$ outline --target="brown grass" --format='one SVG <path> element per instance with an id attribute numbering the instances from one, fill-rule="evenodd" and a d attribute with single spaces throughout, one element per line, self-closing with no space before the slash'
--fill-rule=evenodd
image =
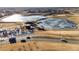
<path id="1" fill-rule="evenodd" d="M 72 51 L 77 50 L 79 51 L 79 45 L 77 44 L 61 43 L 55 42 L 57 43 L 53 42 L 48 42 L 40 41 L 42 42 L 38 41 L 29 41 L 31 42 L 22 43 L 10 44 L 4 45 L 0 45 L 0 50 L 3 51 L 29 51 L 29 50 L 33 51 L 31 50 L 36 51 L 40 51 L 40 50 L 44 51 L 48 50 L 48 51 L 52 50 L 59 51 L 65 51 L 63 50 L 70 51 L 74 50 Z M 79 40 L 79 30 L 78 29 L 74 30 L 73 29 L 69 30 L 59 30 L 45 31 L 40 31 L 33 33 L 39 35 L 40 36 L 44 36 L 58 38 L 62 38 L 63 37 L 69 39 Z M 66 16 L 61 15 L 63 16 L 56 16 L 55 17 L 64 18 L 68 18 L 68 19 L 73 21 L 78 24 L 79 24 L 79 15 L 74 16 L 76 15 L 71 15 L 69 16 L 70 15 Z M 16 27 L 16 24 L 10 24 L 12 25 L 8 24 L 6 25 L 4 24 L 2 25 L 0 25 L 1 26 L 5 28 L 5 27 L 9 27 L 13 28 Z M 48 16 L 50 17 L 54 17 L 54 16 Z"/>
<path id="2" fill-rule="evenodd" d="M 37 35 L 42 37 L 43 36 L 54 38 L 63 38 L 69 39 L 73 40 L 71 39 L 75 40 L 79 40 L 79 30 L 72 30 L 68 31 L 62 30 L 54 30 L 50 31 L 39 31 L 34 33 L 34 35 Z"/>
<path id="3" fill-rule="evenodd" d="M 79 45 L 75 44 L 61 43 L 50 42 L 46 42 L 42 41 L 43 42 L 37 41 L 29 41 L 31 42 L 22 43 L 10 44 L 4 45 L 0 45 L 0 50 L 3 51 L 77 51 L 78 50 L 79 52 Z"/>

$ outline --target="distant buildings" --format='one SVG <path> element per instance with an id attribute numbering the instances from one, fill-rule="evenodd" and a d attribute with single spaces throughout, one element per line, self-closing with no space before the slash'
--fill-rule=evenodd
<path id="1" fill-rule="evenodd" d="M 4 8 L 0 8 L 0 18 L 6 16 L 18 13 L 21 14 L 26 15 L 24 16 L 31 15 L 35 15 L 33 14 L 37 15 L 36 14 L 42 15 L 46 15 L 59 14 L 66 14 L 75 13 L 79 13 L 79 8 L 72 8 L 68 7 L 70 8 L 64 7 L 66 8 L 62 7 L 57 7 L 59 8 L 55 7 L 51 7 L 47 8 L 46 7 L 40 8 L 26 8 L 28 7 L 22 8 L 24 7 L 18 8 L 20 7 L 14 8 L 16 7 L 12 8 L 6 8 L 8 7 Z M 30 14 L 29 15 L 29 13 L 30 13 Z"/>

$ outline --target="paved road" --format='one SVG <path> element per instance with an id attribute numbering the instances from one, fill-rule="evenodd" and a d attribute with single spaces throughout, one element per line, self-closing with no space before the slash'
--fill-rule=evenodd
<path id="1" fill-rule="evenodd" d="M 66 42 L 62 42 L 61 39 L 51 38 L 33 38 L 32 41 L 46 41 L 55 42 L 59 42 L 64 43 Z M 65 40 L 69 42 L 67 43 L 78 44 L 79 44 L 79 40 Z"/>
<path id="2" fill-rule="evenodd" d="M 45 37 L 41 36 L 41 37 L 37 35 L 33 35 L 29 37 L 31 37 L 31 39 L 25 39 L 30 35 L 26 36 L 28 35 L 24 35 L 20 36 L 17 36 L 16 40 L 18 41 L 16 42 L 19 42 L 23 39 L 27 41 L 27 42 L 30 41 L 47 41 L 54 42 L 58 42 L 65 43 L 63 42 L 59 39 L 55 38 L 47 37 L 43 36 Z M 0 40 L 0 44 L 9 44 L 9 38 L 7 38 L 3 40 Z M 69 40 L 65 39 L 69 42 L 67 43 L 74 44 L 79 44 L 79 40 Z"/>

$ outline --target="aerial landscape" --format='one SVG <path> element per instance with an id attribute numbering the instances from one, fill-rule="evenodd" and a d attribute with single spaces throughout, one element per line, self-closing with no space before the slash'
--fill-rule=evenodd
<path id="1" fill-rule="evenodd" d="M 79 51 L 79 7 L 0 7 L 0 51 Z"/>

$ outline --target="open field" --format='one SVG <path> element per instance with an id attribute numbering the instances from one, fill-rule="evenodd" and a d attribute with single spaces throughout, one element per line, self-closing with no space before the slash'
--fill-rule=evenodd
<path id="1" fill-rule="evenodd" d="M 39 31 L 34 34 L 37 34 L 39 36 L 43 36 L 55 38 L 61 38 L 74 40 L 79 40 L 79 30 L 74 30 L 68 31 L 62 30 L 64 31 L 60 30 L 55 30 L 51 31 Z"/>
<path id="2" fill-rule="evenodd" d="M 74 34 L 73 33 L 72 35 L 73 31 L 68 32 L 64 31 L 59 31 L 53 30 L 55 31 L 44 31 L 46 32 L 42 31 L 41 32 L 39 31 L 37 32 L 32 35 L 32 40 L 25 42 L 27 43 L 22 43 L 18 42 L 13 44 L 1 44 L 0 46 L 0 50 L 3 51 L 77 51 L 78 50 L 79 51 L 79 37 L 77 33 L 78 33 L 79 33 L 79 30 L 78 32 Z M 67 39 L 67 36 L 66 38 L 68 42 L 68 43 L 61 42 L 59 39 L 52 39 L 55 38 L 62 38 L 62 36 L 58 36 L 59 34 L 57 36 L 58 31 L 59 32 L 62 32 L 60 34 L 63 35 L 64 35 L 64 39 L 66 35 L 69 36 L 67 35 L 73 36 L 69 38 L 71 39 Z M 74 38 L 74 36 L 75 38 L 77 34 L 78 38 L 78 39 Z M 20 38 L 19 35 L 18 37 Z M 22 35 L 21 37 L 23 37 Z M 36 36 L 36 40 L 35 38 Z"/>
<path id="3" fill-rule="evenodd" d="M 59 12 L 56 8 L 57 11 L 55 12 L 60 14 L 52 14 L 54 13 L 51 14 L 52 11 L 49 12 L 50 9 L 47 9 L 46 12 L 42 9 L 38 10 L 40 9 L 36 10 L 38 9 L 30 10 L 29 9 L 24 11 L 25 10 L 18 10 L 20 9 L 16 10 L 16 13 L 18 13 L 22 14 L 26 16 L 27 15 L 40 15 L 38 14 L 46 16 L 49 18 L 61 18 L 68 19 L 72 21 L 77 24 L 78 29 L 68 29 L 58 30 L 44 31 L 35 31 L 32 35 L 31 33 L 32 40 L 30 40 L 25 43 L 18 42 L 13 44 L 0 44 L 0 51 L 79 51 L 79 14 L 74 14 L 76 13 L 70 14 L 64 14 L 65 10 L 63 13 L 63 14 Z M 20 26 L 24 24 L 22 23 L 0 23 L 0 28 L 7 29 L 13 29 L 17 27 L 18 26 Z M 5 9 L 3 13 L 2 11 L 1 14 L 5 13 L 4 14 L 3 16 L 0 15 L 0 17 L 6 16 L 10 15 L 10 13 L 9 15 L 10 11 L 6 12 Z M 68 43 L 61 42 L 60 39 L 64 39 L 68 41 Z M 11 14 L 15 14 L 15 11 L 13 10 L 11 10 Z M 23 36 L 24 35 L 20 36 L 18 36 L 16 37 L 22 38 Z M 25 39 L 26 37 L 28 35 L 25 35 Z M 53 10 L 54 12 L 56 11 L 54 10 Z M 24 12 L 21 12 L 22 11 Z"/>
<path id="4" fill-rule="evenodd" d="M 74 50 L 78 50 L 79 52 L 79 43 L 78 45 L 79 41 L 79 29 L 65 29 L 67 30 L 63 29 L 65 30 L 59 30 L 45 31 L 36 31 L 36 32 L 32 34 L 33 35 L 31 36 L 36 35 L 37 39 L 33 39 L 33 40 L 29 42 L 29 41 L 25 43 L 20 43 L 10 44 L 6 44 L 0 45 L 0 50 L 7 51 L 19 51 L 17 50 L 21 51 L 19 50 L 24 51 L 34 50 L 37 51 L 42 51 L 40 50 L 45 51 L 49 50 L 56 51 L 62 51 L 67 50 L 65 51 L 69 50 L 67 51 L 71 50 L 70 51 Z M 0 23 L 0 28 L 10 28 L 8 29 L 12 28 L 10 29 L 15 28 L 18 26 L 22 25 L 22 23 Z M 73 21 L 78 24 L 79 24 L 79 19 L 78 21 L 79 17 L 78 18 L 79 15 L 75 16 L 71 16 L 73 15 L 69 16 L 68 15 L 68 19 Z M 64 43 L 57 40 L 56 39 L 54 43 L 53 37 L 54 38 L 59 39 L 59 38 L 62 39 L 62 38 L 66 39 L 69 43 Z M 52 38 L 51 40 L 49 39 L 47 40 L 46 38 L 46 40 L 40 37 L 51 38 Z M 60 16 L 56 18 L 66 18 L 64 16 L 60 17 Z M 42 39 L 37 38 L 39 37 Z"/>
<path id="5" fill-rule="evenodd" d="M 79 51 L 79 45 L 78 44 L 74 44 L 64 43 L 50 42 L 46 42 L 42 41 L 43 42 L 37 41 L 29 41 L 31 42 L 21 43 L 12 44 L 4 45 L 0 45 L 0 50 L 3 51 Z"/>

